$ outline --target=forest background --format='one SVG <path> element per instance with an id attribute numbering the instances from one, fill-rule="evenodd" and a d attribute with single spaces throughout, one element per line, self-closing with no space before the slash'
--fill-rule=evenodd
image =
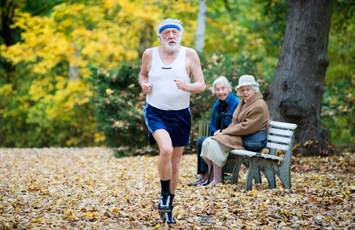
<path id="1" fill-rule="evenodd" d="M 181 45 L 194 47 L 196 24 L 199 0 L 165 0 L 161 1 L 145 0 L 94 0 L 78 1 L 20 0 L 16 1 L 4 0 L 1 3 L 1 19 L 0 116 L 0 147 L 47 147 L 51 146 L 66 147 L 100 146 L 137 148 L 132 153 L 137 153 L 148 143 L 142 111 L 145 103 L 138 81 L 141 55 L 145 48 L 158 45 L 155 33 L 155 26 L 163 19 L 168 17 L 181 19 L 185 30 Z M 220 75 L 226 76 L 235 87 L 240 75 L 248 73 L 254 75 L 258 80 L 263 90 L 267 89 L 273 79 L 287 22 L 288 4 L 286 0 L 243 0 L 237 1 L 217 0 L 207 2 L 208 8 L 203 52 L 199 52 L 207 87 Z M 323 125 L 330 135 L 330 142 L 338 146 L 354 147 L 355 139 L 355 70 L 355 31 L 353 18 L 355 5 L 353 0 L 339 0 L 334 3 L 328 49 L 328 56 L 330 61 L 325 80 L 326 86 L 322 106 L 322 117 Z M 192 96 L 191 105 L 193 120 L 192 144 L 186 150 L 192 149 L 197 138 L 197 128 L 199 120 L 208 120 L 210 110 L 216 98 L 207 89 L 204 93 Z M 129 154 L 123 150 L 122 155 Z"/>

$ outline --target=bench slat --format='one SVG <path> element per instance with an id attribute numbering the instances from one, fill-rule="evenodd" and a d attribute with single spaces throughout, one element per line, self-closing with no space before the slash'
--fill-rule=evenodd
<path id="1" fill-rule="evenodd" d="M 238 149 L 233 149 L 235 150 L 231 150 L 230 153 L 241 156 L 252 157 L 261 157 L 267 159 L 279 161 L 283 161 L 284 159 L 284 158 L 277 156 L 266 154 L 258 153 L 250 151 Z"/>
<path id="2" fill-rule="evenodd" d="M 289 146 L 288 145 L 278 144 L 270 142 L 268 142 L 266 146 L 268 148 L 279 150 L 287 151 L 289 148 Z"/>
<path id="3" fill-rule="evenodd" d="M 291 138 L 287 138 L 273 135 L 267 135 L 267 139 L 268 141 L 282 143 L 287 144 L 291 143 Z"/>
<path id="4" fill-rule="evenodd" d="M 270 134 L 274 134 L 286 136 L 291 137 L 293 135 L 293 131 L 287 130 L 278 129 L 270 127 L 268 130 L 269 135 Z"/>
<path id="5" fill-rule="evenodd" d="M 285 159 L 283 158 L 278 156 L 266 154 L 261 154 L 260 157 L 267 159 L 279 161 L 283 161 Z"/>
<path id="6" fill-rule="evenodd" d="M 229 152 L 236 155 L 244 156 L 253 157 L 251 156 L 256 156 L 258 153 L 246 150 L 236 149 L 234 149 Z"/>
<path id="7" fill-rule="evenodd" d="M 283 122 L 274 121 L 270 121 L 270 126 L 272 126 L 282 128 L 289 129 L 293 130 L 297 128 L 297 125 L 295 124 Z"/>

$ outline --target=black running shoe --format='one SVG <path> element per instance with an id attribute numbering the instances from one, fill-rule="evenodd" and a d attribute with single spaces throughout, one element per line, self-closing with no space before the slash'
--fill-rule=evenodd
<path id="1" fill-rule="evenodd" d="M 173 213 L 173 207 L 171 207 L 171 211 L 168 213 L 167 213 L 169 221 L 170 222 L 167 221 L 168 224 L 176 224 L 176 223 Z"/>
<path id="2" fill-rule="evenodd" d="M 168 192 L 162 192 L 158 206 L 158 211 L 161 212 L 169 212 L 171 211 L 171 207 L 169 206 L 170 202 L 170 193 Z"/>
<path id="3" fill-rule="evenodd" d="M 173 207 L 171 207 L 171 211 L 170 212 L 160 213 L 160 215 L 163 221 L 163 223 L 172 224 L 176 224 L 176 222 L 172 211 L 173 209 Z"/>

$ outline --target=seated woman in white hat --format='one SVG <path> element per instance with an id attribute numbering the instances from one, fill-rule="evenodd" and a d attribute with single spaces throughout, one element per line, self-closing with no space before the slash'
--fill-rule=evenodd
<path id="1" fill-rule="evenodd" d="M 264 131 L 266 132 L 270 121 L 268 108 L 259 90 L 259 85 L 251 75 L 244 75 L 239 78 L 239 85 L 235 88 L 238 96 L 242 96 L 243 99 L 234 111 L 232 121 L 229 126 L 216 136 L 209 137 L 203 142 L 201 156 L 207 164 L 210 172 L 213 163 L 213 180 L 206 186 L 213 186 L 222 181 L 222 168 L 226 163 L 230 150 L 235 149 L 246 149 L 243 143 L 242 136 L 250 135 L 258 132 L 259 131 Z"/>

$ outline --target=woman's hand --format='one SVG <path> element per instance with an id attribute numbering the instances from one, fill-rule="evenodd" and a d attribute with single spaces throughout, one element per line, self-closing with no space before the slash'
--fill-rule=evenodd
<path id="1" fill-rule="evenodd" d="M 214 132 L 214 136 L 217 136 L 222 134 L 223 133 L 219 131 L 221 130 L 218 130 Z"/>

